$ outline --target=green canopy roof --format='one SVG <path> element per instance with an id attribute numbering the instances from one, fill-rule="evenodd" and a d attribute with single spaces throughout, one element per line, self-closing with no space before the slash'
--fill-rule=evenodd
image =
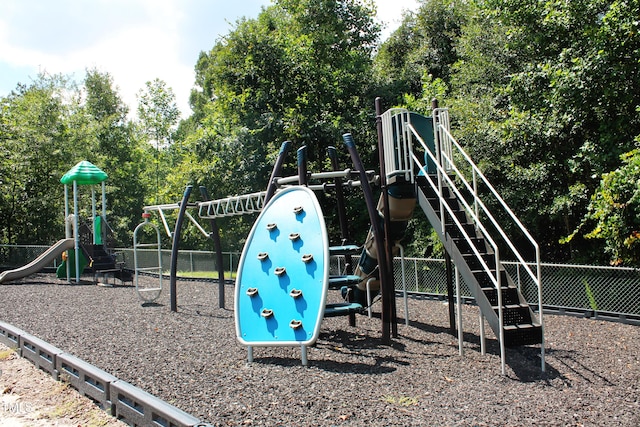
<path id="1" fill-rule="evenodd" d="M 88 161 L 81 161 L 63 175 L 60 182 L 64 184 L 70 184 L 76 181 L 78 185 L 91 185 L 100 183 L 108 178 L 106 173 Z"/>

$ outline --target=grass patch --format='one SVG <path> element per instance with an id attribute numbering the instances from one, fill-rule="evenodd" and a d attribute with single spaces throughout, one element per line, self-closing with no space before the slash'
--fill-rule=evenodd
<path id="1" fill-rule="evenodd" d="M 592 310 L 597 311 L 598 310 L 598 306 L 596 302 L 595 296 L 590 286 L 586 280 L 587 279 L 583 279 L 583 283 L 585 287 L 585 291 L 591 308 Z"/>
<path id="2" fill-rule="evenodd" d="M 4 350 L 0 350 L 0 361 L 9 360 L 14 353 L 15 353 L 15 349 L 12 349 L 11 348 Z"/>
<path id="3" fill-rule="evenodd" d="M 404 396 L 397 397 L 395 396 L 387 395 L 382 398 L 385 403 L 403 407 L 416 406 L 418 403 L 418 399 L 414 397 Z"/>
<path id="4" fill-rule="evenodd" d="M 180 271 L 176 273 L 178 277 L 194 278 L 205 279 L 218 279 L 218 271 Z M 235 280 L 236 276 L 236 272 L 224 271 L 224 279 L 230 279 Z"/>

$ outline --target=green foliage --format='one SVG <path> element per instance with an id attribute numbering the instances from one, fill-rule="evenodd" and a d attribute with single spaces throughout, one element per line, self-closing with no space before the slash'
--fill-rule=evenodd
<path id="1" fill-rule="evenodd" d="M 2 99 L 0 145 L 3 160 L 0 164 L 0 237 L 1 243 L 51 243 L 64 234 L 62 186 L 58 180 L 72 164 L 68 165 L 75 145 L 82 145 L 84 137 L 79 128 L 84 129 L 86 125 L 81 121 L 69 121 L 69 112 L 77 106 L 76 88 L 62 76 L 50 76 L 42 74 L 30 86 L 20 85 L 7 97 Z"/>
<path id="2" fill-rule="evenodd" d="M 326 166 L 326 149 L 329 145 L 342 146 L 341 134 L 348 131 L 367 148 L 375 138 L 373 122 L 372 58 L 379 31 L 373 20 L 373 9 L 371 1 L 325 0 L 282 0 L 263 10 L 257 19 L 240 19 L 230 33 L 216 43 L 210 51 L 201 54 L 196 67 L 197 89 L 192 92 L 191 99 L 194 115 L 184 126 L 182 145 L 194 155 L 185 157 L 179 166 L 180 172 L 210 189 L 212 199 L 258 191 L 266 188 L 274 160 L 282 141 L 291 140 L 295 148 L 305 144 L 309 150 L 309 170 L 318 170 Z M 285 174 L 296 173 L 290 157 L 285 167 Z M 234 242 L 240 241 L 248 231 L 245 227 L 238 231 Z M 341 149 L 343 162 L 347 161 L 347 155 Z"/>
<path id="3" fill-rule="evenodd" d="M 111 77 L 96 70 L 88 70 L 84 83 L 86 98 L 85 106 L 88 117 L 92 118 L 92 133 L 96 139 L 96 148 L 93 153 L 93 162 L 108 174 L 107 189 L 107 218 L 110 226 L 115 233 L 116 245 L 121 246 L 129 246 L 132 238 L 132 232 L 139 221 L 141 210 L 150 186 L 144 179 L 145 152 L 136 136 L 134 125 L 127 120 L 128 109 L 118 94 Z"/>
<path id="4" fill-rule="evenodd" d="M 374 19 L 374 6 L 370 0 L 276 0 L 254 19 L 239 19 L 230 31 L 197 59 L 195 85 L 190 98 L 193 113 L 175 128 L 179 116 L 172 91 L 160 80 L 150 80 L 140 93 L 139 120 L 132 123 L 109 75 L 90 69 L 80 87 L 65 76 L 40 75 L 31 85 L 20 85 L 0 102 L 0 243 L 49 243 L 63 234 L 61 175 L 78 161 L 86 159 L 108 172 L 108 214 L 119 243 L 127 245 L 143 204 L 179 201 L 186 184 L 207 186 L 211 199 L 264 190 L 282 140 L 309 146 L 310 170 L 328 170 L 325 149 L 330 145 L 342 147 L 341 134 L 351 131 L 367 168 L 377 169 L 373 100 L 380 95 L 385 107 L 401 105 L 423 114 L 430 114 L 432 98 L 451 108 L 454 134 L 541 245 L 545 261 L 601 261 L 605 255 L 615 264 L 638 265 L 638 151 L 640 128 L 640 20 L 640 0 L 546 0 L 527 2 L 508 0 L 422 0 L 418 11 L 407 13 L 397 31 L 378 47 L 379 28 Z M 411 254 L 438 254 L 442 249 L 425 220 L 412 220 L 405 245 Z M 225 250 L 241 248 L 252 218 L 230 218 L 219 221 Z M 362 241 L 368 226 L 361 196 L 350 192 L 348 212 L 356 241 Z M 191 229 L 183 235 L 187 248 L 209 245 Z M 319 197 L 332 225 L 336 224 L 333 199 L 325 195 Z M 289 158 L 283 167 L 286 175 L 295 174 L 295 163 Z M 351 165 L 345 151 L 339 149 L 341 166 Z"/>
<path id="5" fill-rule="evenodd" d="M 80 160 L 88 160 L 108 173 L 108 217 L 118 245 L 128 245 L 131 239 L 132 225 L 137 223 L 147 188 L 140 180 L 143 164 L 140 150 L 132 128 L 126 117 L 127 109 L 114 89 L 111 76 L 89 69 L 83 86 L 79 87 L 64 76 L 42 74 L 30 86 L 20 85 L 2 101 L 0 136 L 3 161 L 0 166 L 0 243 L 49 244 L 64 236 L 64 192 L 60 179 L 65 172 Z M 91 213 L 90 192 L 80 189 L 81 215 L 87 218 Z"/>
<path id="6" fill-rule="evenodd" d="M 640 185 L 640 150 L 636 149 L 622 156 L 623 165 L 618 169 L 603 175 L 600 185 L 592 197 L 589 206 L 582 228 L 591 229 L 584 235 L 588 239 L 602 239 L 605 243 L 605 250 L 613 265 L 623 265 L 640 266 Z M 573 238 L 581 230 L 577 230 L 569 239 Z M 640 143 L 640 138 L 635 139 Z"/>
<path id="7" fill-rule="evenodd" d="M 403 95 L 414 99 L 420 97 L 427 100 L 428 107 L 431 100 L 424 91 L 427 82 L 440 82 L 441 89 L 447 88 L 452 77 L 453 66 L 458 60 L 458 52 L 455 46 L 460 36 L 464 24 L 469 15 L 469 5 L 467 0 L 428 0 L 422 2 L 419 10 L 415 13 L 406 13 L 401 25 L 380 48 L 375 58 L 376 76 L 378 80 L 378 91 L 386 104 L 393 105 L 402 102 Z"/>
<path id="8" fill-rule="evenodd" d="M 588 283 L 586 279 L 583 279 L 583 283 L 585 287 L 585 292 L 589 301 L 589 302 L 591 309 L 596 311 L 598 310 L 598 306 L 593 291 Z"/>

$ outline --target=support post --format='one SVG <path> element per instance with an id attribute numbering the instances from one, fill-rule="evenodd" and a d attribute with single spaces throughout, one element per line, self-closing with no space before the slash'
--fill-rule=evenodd
<path id="1" fill-rule="evenodd" d="M 75 261 L 76 283 L 79 283 L 80 279 L 79 257 L 80 251 L 79 231 L 78 208 L 78 197 L 77 193 L 78 189 L 76 180 L 73 180 L 73 191 L 74 213 L 74 241 Z"/>
<path id="2" fill-rule="evenodd" d="M 380 179 L 382 202 L 382 210 L 384 226 L 383 228 L 384 238 L 383 244 L 384 252 L 380 253 L 378 261 L 380 265 L 382 255 L 382 260 L 387 266 L 384 277 L 382 277 L 382 270 L 380 270 L 381 275 L 382 293 L 382 302 L 386 309 L 388 319 L 391 329 L 391 333 L 394 338 L 398 335 L 397 324 L 397 315 L 395 299 L 395 290 L 393 268 L 393 254 L 391 244 L 392 241 L 390 233 L 390 216 L 388 191 L 383 141 L 382 121 L 381 117 L 382 113 L 381 97 L 377 97 L 375 101 L 376 119 L 376 123 L 378 138 L 378 145 L 380 169 Z"/>
<path id="3" fill-rule="evenodd" d="M 69 203 L 68 184 L 64 184 L 65 209 L 64 211 L 65 231 L 65 238 L 70 239 L 72 236 L 71 224 L 69 222 Z M 67 261 L 65 262 L 66 268 L 67 282 L 70 282 L 70 270 L 69 259 L 67 256 Z"/>
<path id="4" fill-rule="evenodd" d="M 453 276 L 453 270 L 451 257 L 445 250 L 446 283 L 447 291 L 448 308 L 450 327 L 450 333 L 455 336 L 456 334 L 455 307 L 454 295 Z"/>
<path id="5" fill-rule="evenodd" d="M 210 222 L 212 230 L 209 236 L 213 240 L 216 253 L 216 263 L 218 267 L 219 295 L 219 308 L 224 308 L 225 304 L 224 272 L 223 256 L 219 230 L 216 219 L 211 217 Z M 199 186 L 202 200 L 204 202 L 210 201 L 207 190 L 205 186 Z"/>
<path id="6" fill-rule="evenodd" d="M 284 141 L 281 145 L 281 147 L 276 160 L 268 185 L 264 203 L 266 204 L 271 198 L 275 193 L 277 186 L 276 179 L 281 172 L 284 162 L 286 155 L 290 147 L 291 143 L 290 141 Z"/>
<path id="7" fill-rule="evenodd" d="M 181 202 L 173 236 L 171 257 L 170 276 L 170 310 L 177 313 L 177 265 L 182 225 L 187 207 L 189 198 L 192 190 L 192 185 L 187 185 L 183 194 L 183 198 Z"/>
<path id="8" fill-rule="evenodd" d="M 307 165 L 307 146 L 301 146 L 297 151 L 298 180 L 300 185 L 306 186 L 308 182 Z"/>
<path id="9" fill-rule="evenodd" d="M 350 239 L 347 217 L 346 210 L 346 205 L 343 188 L 342 187 L 342 178 L 337 177 L 334 178 L 336 197 L 336 204 L 337 214 L 339 221 L 341 234 L 342 244 L 346 244 Z M 333 171 L 339 171 L 339 166 L 338 157 L 336 147 L 331 146 L 326 150 L 330 159 Z M 345 259 L 346 269 L 345 273 L 349 275 L 353 273 L 353 267 L 351 254 L 345 253 Z M 349 325 L 355 327 L 356 325 L 356 318 L 354 313 L 348 314 Z"/>
<path id="10" fill-rule="evenodd" d="M 372 229 L 376 242 L 376 248 L 380 258 L 385 252 L 383 240 L 383 235 L 376 206 L 368 179 L 361 160 L 359 156 L 352 136 L 349 132 L 343 135 L 343 139 L 352 159 L 355 169 L 359 171 L 362 188 L 367 207 Z M 391 322 L 387 307 L 383 300 L 382 310 L 382 340 L 386 343 L 390 343 Z M 387 273 L 387 263 L 378 261 L 379 270 L 381 278 L 386 277 Z M 382 289 L 387 285 L 381 281 Z M 383 290 L 383 299 L 385 295 Z"/>

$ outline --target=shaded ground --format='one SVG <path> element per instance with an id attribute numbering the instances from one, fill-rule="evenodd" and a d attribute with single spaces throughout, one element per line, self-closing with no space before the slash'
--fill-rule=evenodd
<path id="1" fill-rule="evenodd" d="M 489 331 L 486 356 L 480 353 L 477 307 L 464 306 L 465 356 L 459 356 L 457 340 L 448 333 L 447 307 L 442 302 L 409 299 L 411 326 L 404 326 L 402 302 L 398 299 L 399 335 L 389 347 L 380 343 L 380 319 L 358 316 L 358 327 L 349 327 L 346 318 L 325 319 L 317 345 L 309 350 L 309 367 L 301 367 L 298 348 L 255 348 L 253 365 L 246 362 L 246 349 L 236 342 L 233 315 L 233 286 L 226 287 L 226 309 L 218 308 L 217 284 L 198 282 L 178 282 L 178 313 L 169 311 L 168 283 L 157 305 L 141 305 L 132 287 L 105 288 L 92 285 L 70 285 L 46 275 L 37 275 L 16 284 L 0 285 L 0 319 L 39 337 L 213 425 L 315 426 L 320 425 L 431 426 L 605 425 L 640 426 L 640 327 L 566 316 L 546 316 L 547 372 L 540 372 L 539 347 L 511 349 L 507 352 L 507 376 L 501 376 L 498 345 Z"/>

